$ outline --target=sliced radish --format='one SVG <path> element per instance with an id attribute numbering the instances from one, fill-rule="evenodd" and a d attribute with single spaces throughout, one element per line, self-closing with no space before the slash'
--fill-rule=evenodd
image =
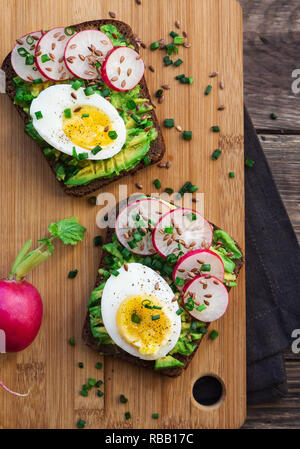
<path id="1" fill-rule="evenodd" d="M 25 81 L 32 82 L 37 79 L 42 79 L 43 82 L 47 79 L 39 72 L 37 67 L 35 63 L 34 57 L 36 46 L 42 35 L 41 31 L 36 31 L 31 33 L 27 34 L 16 40 L 16 44 L 11 53 L 11 63 L 14 70 L 19 77 Z"/>
<path id="2" fill-rule="evenodd" d="M 208 221 L 202 217 L 199 213 L 193 210 L 184 208 L 177 208 L 164 215 L 158 223 L 152 235 L 154 248 L 161 256 L 166 257 L 173 253 L 177 254 L 190 252 L 199 249 L 207 249 L 211 246 L 213 238 L 213 233 L 212 228 Z"/>
<path id="3" fill-rule="evenodd" d="M 140 81 L 144 73 L 145 65 L 140 55 L 134 50 L 128 47 L 116 47 L 108 54 L 102 66 L 101 71 L 103 81 L 112 89 L 118 91 L 128 91 L 133 89 Z"/>
<path id="4" fill-rule="evenodd" d="M 64 57 L 65 65 L 72 74 L 77 77 L 88 80 L 97 78 L 99 74 L 95 65 L 97 62 L 102 64 L 108 52 L 113 49 L 113 44 L 106 34 L 96 29 L 84 30 L 74 35 L 69 41 L 65 49 Z"/>
<path id="5" fill-rule="evenodd" d="M 54 81 L 61 81 L 74 77 L 68 70 L 64 62 L 64 55 L 65 47 L 72 36 L 65 32 L 70 28 L 57 27 L 45 33 L 40 39 L 36 47 L 35 58 L 36 65 L 41 73 L 48 79 Z"/>
<path id="6" fill-rule="evenodd" d="M 225 312 L 227 308 L 229 300 L 229 294 L 223 282 L 214 276 L 206 275 L 202 276 L 198 276 L 184 287 L 184 299 L 185 309 L 188 310 L 191 315 L 198 320 L 206 322 L 211 322 L 220 318 Z M 200 307 L 200 311 L 196 309 Z"/>
<path id="7" fill-rule="evenodd" d="M 173 281 L 177 278 L 185 279 L 186 283 L 190 281 L 197 276 L 204 274 L 209 274 L 218 278 L 223 281 L 224 277 L 224 265 L 221 259 L 218 255 L 213 252 L 209 250 L 196 250 L 188 253 L 181 257 L 179 261 L 175 267 L 173 273 Z M 201 272 L 202 265 L 205 269 L 210 267 L 210 270 L 206 270 L 208 273 Z M 181 285 L 176 287 L 180 290 L 182 289 Z"/>
<path id="8" fill-rule="evenodd" d="M 152 232 L 160 216 L 170 210 L 170 206 L 164 202 L 151 198 L 147 198 L 138 200 L 130 204 L 124 209 L 120 213 L 117 218 L 115 228 L 117 237 L 121 244 L 134 253 L 145 255 L 150 255 L 155 253 L 152 243 Z"/>

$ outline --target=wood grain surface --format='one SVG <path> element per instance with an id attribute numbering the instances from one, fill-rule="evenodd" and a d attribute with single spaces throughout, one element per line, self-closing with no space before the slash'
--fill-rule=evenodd
<path id="1" fill-rule="evenodd" d="M 239 0 L 243 8 L 244 26 L 244 60 L 245 102 L 260 138 L 262 146 L 271 168 L 273 176 L 286 208 L 300 243 L 300 184 L 299 167 L 300 161 L 299 94 L 294 95 L 291 90 L 291 84 L 294 79 L 290 76 L 292 69 L 299 68 L 300 10 L 298 0 Z M 300 429 L 300 360 L 299 356 L 287 350 L 285 354 L 285 362 L 287 378 L 288 392 L 286 397 L 272 403 L 248 407 L 245 428 L 281 428 Z M 274 121 L 269 119 L 270 112 L 275 112 L 278 116 L 278 120 Z"/>
<path id="2" fill-rule="evenodd" d="M 8 354 L 0 357 L 0 379 L 17 391 L 31 390 L 29 398 L 15 398 L 0 390 L 0 428 L 72 428 L 79 418 L 86 419 L 88 428 L 217 428 L 242 426 L 245 416 L 245 310 L 244 269 L 239 279 L 239 286 L 232 291 L 229 310 L 224 318 L 213 325 L 221 335 L 216 341 L 205 340 L 185 375 L 177 379 L 168 379 L 121 362 L 105 359 L 102 371 L 97 371 L 94 366 L 101 358 L 82 344 L 80 336 L 89 295 L 94 283 L 98 261 L 98 251 L 93 246 L 93 236 L 100 233 L 96 226 L 96 214 L 100 208 L 89 206 L 86 200 L 74 199 L 64 196 L 35 145 L 24 133 L 22 123 L 6 97 L 1 94 L 0 105 L 2 165 L 1 170 L 2 212 L 0 220 L 1 243 L 0 272 L 5 277 L 17 251 L 27 238 L 43 238 L 49 222 L 75 214 L 88 229 L 85 242 L 74 248 L 58 247 L 52 259 L 27 278 L 40 289 L 44 304 L 44 320 L 39 336 L 31 347 L 19 354 Z M 179 69 L 162 67 L 162 53 L 142 50 L 145 60 L 156 68 L 155 74 L 147 71 L 146 76 L 152 94 L 163 82 L 172 84 L 164 103 L 156 109 L 160 121 L 171 116 L 185 129 L 193 131 L 193 141 L 184 142 L 176 130 L 164 130 L 167 147 L 167 159 L 172 160 L 172 169 L 164 171 L 155 166 L 140 172 L 136 178 L 125 178 L 129 194 L 135 191 L 134 183 L 139 181 L 150 194 L 153 190 L 152 180 L 158 177 L 163 181 L 163 187 L 179 188 L 189 179 L 205 194 L 205 216 L 231 233 L 244 249 L 243 106 L 242 42 L 242 15 L 240 5 L 234 0 L 156 0 L 137 6 L 134 0 L 109 0 L 83 2 L 79 0 L 2 0 L 0 54 L 1 60 L 12 49 L 15 38 L 33 30 L 108 17 L 108 11 L 114 11 L 119 19 L 129 23 L 147 45 L 156 39 L 167 37 L 177 19 L 188 33 L 192 48 L 179 50 L 185 64 Z M 191 397 L 192 383 L 200 376 L 207 373 L 220 376 L 226 386 L 224 400 L 216 407 L 200 407 Z M 85 399 L 78 394 L 89 376 L 104 380 L 104 398 L 91 394 Z M 191 87 L 178 84 L 173 76 L 183 72 L 194 77 L 195 81 Z M 211 151 L 220 146 L 224 151 L 218 163 L 210 159 Z M 207 74 L 217 70 L 225 84 L 225 90 L 217 89 L 220 78 L 210 79 Z M 67 279 L 68 271 L 75 268 L 80 271 L 74 280 Z M 130 400 L 126 406 L 119 403 L 118 396 L 124 393 Z M 214 86 L 211 95 L 205 97 L 203 93 L 210 81 Z M 220 135 L 211 132 L 209 127 L 219 124 L 221 129 Z M 74 334 L 76 342 L 75 348 L 68 345 L 68 338 Z M 216 110 L 220 104 L 226 104 L 226 110 L 221 113 Z M 125 421 L 124 414 L 129 409 L 133 418 Z M 117 184 L 106 190 L 117 195 Z M 228 179 L 228 171 L 235 171 L 235 180 Z M 150 415 L 157 412 L 161 417 L 154 421 Z M 83 370 L 76 367 L 79 361 L 84 362 Z"/>

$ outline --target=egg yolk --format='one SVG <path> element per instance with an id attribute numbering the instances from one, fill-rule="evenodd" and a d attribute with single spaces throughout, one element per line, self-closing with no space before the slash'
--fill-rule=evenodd
<path id="1" fill-rule="evenodd" d="M 89 105 L 77 106 L 71 110 L 71 117 L 67 118 L 63 114 L 63 130 L 67 137 L 76 145 L 86 149 L 91 150 L 97 146 L 104 147 L 111 144 L 113 141 L 109 136 L 109 131 L 112 131 L 112 125 L 109 116 L 97 107 Z"/>
<path id="2" fill-rule="evenodd" d="M 169 318 L 163 310 L 163 304 L 155 297 L 148 295 L 134 296 L 126 297 L 121 304 L 117 312 L 116 318 L 118 330 L 122 338 L 129 343 L 137 348 L 141 354 L 153 355 L 156 354 L 160 347 L 166 343 L 170 334 L 171 326 L 171 322 Z M 149 308 L 154 306 L 159 308 Z M 148 309 L 145 305 L 149 305 Z"/>

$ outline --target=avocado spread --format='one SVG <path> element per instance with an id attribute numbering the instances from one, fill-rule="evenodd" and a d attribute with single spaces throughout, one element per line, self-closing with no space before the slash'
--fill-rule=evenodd
<path id="1" fill-rule="evenodd" d="M 140 161 L 144 159 L 150 148 L 151 142 L 157 139 L 157 132 L 153 125 L 149 112 L 154 108 L 149 103 L 149 99 L 140 97 L 140 85 L 127 92 L 119 92 L 111 90 L 101 81 L 91 86 L 94 91 L 94 95 L 100 95 L 105 98 L 109 97 L 112 105 L 117 109 L 125 124 L 127 132 L 125 143 L 121 151 L 114 156 L 104 160 L 90 160 L 86 159 L 80 160 L 59 151 L 52 147 L 39 136 L 31 121 L 25 126 L 25 132 L 41 146 L 46 157 L 54 162 L 57 179 L 70 187 L 88 184 L 95 179 L 104 178 L 110 178 L 117 175 L 123 171 L 127 171 L 135 167 Z M 15 76 L 16 93 L 14 103 L 20 106 L 28 115 L 31 103 L 41 91 L 55 84 L 68 83 L 72 84 L 74 80 L 55 82 L 51 81 L 35 83 L 28 83 Z M 108 35 L 114 46 L 127 46 L 132 47 L 113 25 L 104 25 L 99 29 Z M 87 87 L 86 83 L 81 79 L 82 87 Z"/>
<path id="2" fill-rule="evenodd" d="M 112 242 L 101 246 L 108 253 L 104 260 L 107 269 L 99 268 L 99 273 L 104 281 L 92 291 L 88 306 L 90 319 L 90 325 L 92 334 L 97 341 L 99 345 L 106 344 L 115 344 L 108 334 L 103 324 L 101 313 L 101 298 L 106 281 L 111 275 L 112 271 L 117 270 L 127 263 L 141 263 L 159 272 L 164 279 L 168 282 L 178 300 L 179 307 L 182 306 L 180 296 L 174 284 L 173 285 L 172 275 L 174 267 L 177 261 L 169 257 L 165 259 L 158 254 L 151 256 L 145 256 L 134 254 L 126 248 L 121 245 L 117 238 L 116 234 L 113 234 Z M 203 336 L 207 332 L 206 323 L 192 319 L 186 310 L 181 313 L 181 331 L 180 336 L 175 346 L 166 357 L 155 360 L 155 370 L 184 366 L 184 364 L 173 355 L 178 354 L 188 356 L 194 352 Z M 233 239 L 224 231 L 215 229 L 213 243 L 210 249 L 218 254 L 224 262 L 225 272 L 224 282 L 229 286 L 235 286 L 236 275 L 233 273 L 235 266 L 233 259 L 238 259 L 242 256 L 235 244 Z M 224 245 L 224 252 L 219 249 L 215 250 L 216 242 L 222 241 Z"/>

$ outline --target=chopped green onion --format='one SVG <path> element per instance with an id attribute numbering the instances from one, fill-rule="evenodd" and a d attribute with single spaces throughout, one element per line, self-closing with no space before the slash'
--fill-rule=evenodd
<path id="1" fill-rule="evenodd" d="M 158 98 L 162 96 L 163 94 L 163 90 L 162 89 L 158 89 L 155 94 L 156 97 Z"/>
<path id="2" fill-rule="evenodd" d="M 17 49 L 19 55 L 23 57 L 27 56 L 28 54 L 29 56 L 29 52 L 27 52 L 27 50 L 25 48 L 21 47 L 19 49 L 18 47 L 18 51 Z"/>
<path id="3" fill-rule="evenodd" d="M 132 113 L 134 114 L 131 114 L 131 118 L 138 124 L 142 123 L 141 122 L 141 120 L 136 114 Z"/>
<path id="4" fill-rule="evenodd" d="M 101 91 L 101 95 L 104 97 L 108 97 L 110 94 L 110 90 L 108 89 L 104 89 Z"/>
<path id="5" fill-rule="evenodd" d="M 180 66 L 183 62 L 183 60 L 181 59 L 179 59 L 174 62 L 174 66 L 176 67 Z"/>
<path id="6" fill-rule="evenodd" d="M 99 235 L 100 236 L 95 236 L 94 239 L 94 246 L 97 247 L 102 245 L 103 241 L 103 237 Z"/>
<path id="7" fill-rule="evenodd" d="M 82 85 L 83 87 L 83 81 L 82 81 L 78 79 L 76 80 L 71 83 L 72 87 L 74 90 L 78 90 Z"/>
<path id="8" fill-rule="evenodd" d="M 159 414 L 157 413 L 153 413 L 152 416 L 153 419 L 158 419 L 159 418 Z"/>
<path id="9" fill-rule="evenodd" d="M 81 419 L 80 418 L 77 422 L 77 428 L 84 428 L 86 424 L 86 421 L 85 421 Z"/>
<path id="10" fill-rule="evenodd" d="M 89 378 L 88 381 L 88 385 L 91 387 L 95 386 L 96 382 L 96 379 L 94 378 Z"/>
<path id="11" fill-rule="evenodd" d="M 183 43 L 183 37 L 179 36 L 176 36 L 174 39 L 174 44 L 177 45 L 182 45 Z"/>
<path id="12" fill-rule="evenodd" d="M 152 315 L 152 321 L 154 321 L 160 319 L 160 315 Z"/>
<path id="13" fill-rule="evenodd" d="M 108 136 L 109 136 L 111 140 L 113 140 L 117 139 L 118 135 L 116 131 L 110 131 L 108 132 Z"/>
<path id="14" fill-rule="evenodd" d="M 96 196 L 93 196 L 89 197 L 87 201 L 89 204 L 93 206 L 97 204 L 97 198 Z"/>
<path id="15" fill-rule="evenodd" d="M 179 36 L 178 33 L 177 33 L 173 31 L 171 31 L 170 34 L 171 37 L 175 38 L 175 37 Z"/>
<path id="16" fill-rule="evenodd" d="M 277 116 L 275 113 L 271 113 L 270 115 L 270 119 L 275 120 L 277 120 L 278 117 Z"/>
<path id="17" fill-rule="evenodd" d="M 175 285 L 178 286 L 183 286 L 185 282 L 186 281 L 182 278 L 178 277 L 177 276 L 174 282 Z"/>
<path id="18" fill-rule="evenodd" d="M 83 368 L 84 366 L 83 362 L 78 362 L 78 366 L 79 368 Z"/>
<path id="19" fill-rule="evenodd" d="M 180 82 L 183 84 L 189 84 L 189 78 L 187 77 L 182 77 L 184 78 L 180 78 Z"/>
<path id="20" fill-rule="evenodd" d="M 176 312 L 177 315 L 181 315 L 184 311 L 184 309 L 180 307 Z"/>
<path id="21" fill-rule="evenodd" d="M 97 362 L 95 366 L 96 369 L 101 369 L 103 365 L 102 362 Z"/>
<path id="22" fill-rule="evenodd" d="M 70 271 L 68 274 L 68 278 L 71 279 L 75 278 L 77 276 L 78 272 L 78 270 L 77 269 Z"/>
<path id="23" fill-rule="evenodd" d="M 71 346 L 75 346 L 75 340 L 74 336 L 73 336 L 69 338 L 69 343 Z"/>
<path id="24" fill-rule="evenodd" d="M 131 417 L 131 416 L 130 412 L 126 412 L 124 415 L 126 420 L 130 419 Z"/>
<path id="25" fill-rule="evenodd" d="M 211 265 L 209 264 L 202 264 L 201 267 L 200 271 L 204 271 L 207 272 L 211 271 Z"/>
<path id="26" fill-rule="evenodd" d="M 103 381 L 102 380 L 98 380 L 95 384 L 95 387 L 98 388 L 102 386 L 103 385 Z"/>
<path id="27" fill-rule="evenodd" d="M 64 33 L 68 36 L 70 36 L 74 34 L 74 32 L 75 32 L 73 27 L 67 27 L 64 29 Z"/>
<path id="28" fill-rule="evenodd" d="M 175 45 L 174 43 L 170 43 L 170 44 L 165 45 L 165 49 L 166 49 L 168 55 L 169 55 L 173 54 L 171 53 L 178 54 L 178 49 Z"/>
<path id="29" fill-rule="evenodd" d="M 220 132 L 220 127 L 218 126 L 212 126 L 211 129 L 213 132 Z"/>
<path id="30" fill-rule="evenodd" d="M 218 336 L 219 335 L 217 331 L 216 330 L 212 330 L 209 336 L 212 340 L 215 340 Z"/>
<path id="31" fill-rule="evenodd" d="M 101 146 L 97 145 L 92 151 L 91 149 L 91 153 L 94 155 L 98 154 L 101 150 L 102 149 Z"/>
<path id="32" fill-rule="evenodd" d="M 198 189 L 199 188 L 195 185 L 193 185 L 188 189 L 189 193 L 195 193 Z"/>
<path id="33" fill-rule="evenodd" d="M 192 311 L 194 308 L 194 302 L 192 298 L 189 298 L 186 304 L 185 305 L 185 309 L 188 311 Z"/>
<path id="34" fill-rule="evenodd" d="M 192 131 L 183 131 L 183 139 L 186 140 L 191 140 L 192 138 Z"/>
<path id="35" fill-rule="evenodd" d="M 160 310 L 163 308 L 160 306 L 155 306 L 155 305 L 151 308 L 153 309 Z"/>
<path id="36" fill-rule="evenodd" d="M 141 318 L 135 313 L 134 312 L 131 316 L 131 321 L 138 324 L 141 322 Z"/>
<path id="37" fill-rule="evenodd" d="M 164 122 L 164 126 L 167 128 L 173 128 L 175 125 L 174 119 L 165 119 Z"/>
<path id="38" fill-rule="evenodd" d="M 28 45 L 32 45 L 34 42 L 34 40 L 32 36 L 30 35 L 29 34 L 26 38 L 26 41 Z"/>
<path id="39" fill-rule="evenodd" d="M 88 118 L 89 116 L 89 114 L 83 114 L 82 113 L 81 118 Z"/>
<path id="40" fill-rule="evenodd" d="M 150 165 L 150 159 L 148 155 L 146 155 L 143 160 L 145 165 L 148 165 L 146 166 Z"/>
<path id="41" fill-rule="evenodd" d="M 229 172 L 229 178 L 234 178 L 235 177 L 235 173 L 233 172 Z"/>
<path id="42" fill-rule="evenodd" d="M 94 94 L 95 93 L 94 89 L 90 86 L 89 86 L 85 88 L 84 91 L 84 92 L 86 96 L 90 96 Z"/>
<path id="43" fill-rule="evenodd" d="M 43 82 L 44 81 L 40 78 L 33 80 L 33 84 L 39 84 Z"/>
<path id="44" fill-rule="evenodd" d="M 174 189 L 170 188 L 169 189 L 168 187 L 164 189 L 164 192 L 168 193 L 170 196 L 170 194 L 174 193 Z"/>
<path id="45" fill-rule="evenodd" d="M 204 93 L 205 95 L 209 95 L 209 93 L 210 93 L 212 89 L 212 85 L 208 85 Z"/>
<path id="46" fill-rule="evenodd" d="M 199 306 L 195 309 L 200 312 L 206 309 L 207 307 L 203 304 Z"/>
<path id="47" fill-rule="evenodd" d="M 255 162 L 255 161 L 249 158 L 246 158 L 245 162 L 245 166 L 251 168 L 254 166 Z"/>
<path id="48" fill-rule="evenodd" d="M 186 77 L 185 76 L 184 74 L 179 74 L 181 75 L 177 75 L 175 78 L 176 80 L 180 80 Z"/>
<path id="49" fill-rule="evenodd" d="M 64 114 L 65 118 L 69 118 L 68 119 L 72 117 L 71 109 L 69 108 L 68 108 L 64 110 Z"/>
<path id="50" fill-rule="evenodd" d="M 50 61 L 51 59 L 48 54 L 43 54 L 41 57 L 41 62 L 44 63 Z"/>
<path id="51" fill-rule="evenodd" d="M 34 59 L 33 55 L 27 55 L 26 57 L 25 64 L 28 65 L 33 65 L 34 63 Z"/>
<path id="52" fill-rule="evenodd" d="M 164 61 L 164 64 L 166 67 L 172 65 L 173 63 L 173 62 L 168 56 L 168 59 Z"/>
<path id="53" fill-rule="evenodd" d="M 128 402 L 127 396 L 126 398 L 125 395 L 121 394 L 120 397 L 120 402 L 125 404 L 126 403 Z"/>
<path id="54" fill-rule="evenodd" d="M 43 118 L 43 116 L 41 112 L 42 111 L 39 111 L 35 112 L 36 119 L 39 120 Z"/>
<path id="55" fill-rule="evenodd" d="M 135 104 L 134 100 L 129 100 L 126 104 L 126 105 L 129 110 L 132 110 L 136 109 L 136 102 Z"/>
<path id="56" fill-rule="evenodd" d="M 100 62 L 98 61 L 95 62 L 95 67 L 98 68 L 100 67 Z"/>
<path id="57" fill-rule="evenodd" d="M 214 150 L 214 151 L 211 156 L 212 159 L 217 160 L 220 156 L 222 152 L 222 150 L 218 149 Z"/>
<path id="58" fill-rule="evenodd" d="M 188 77 L 188 82 L 189 84 L 193 84 L 194 80 L 194 78 L 192 77 Z"/>
<path id="59" fill-rule="evenodd" d="M 164 233 L 169 234 L 171 234 L 172 235 L 174 231 L 174 227 L 172 226 L 168 227 L 165 227 L 164 229 Z"/>
<path id="60" fill-rule="evenodd" d="M 119 271 L 117 270 L 113 270 L 112 269 L 111 274 L 116 277 L 119 276 Z"/>
<path id="61" fill-rule="evenodd" d="M 128 242 L 129 247 L 132 249 L 136 248 L 137 247 L 137 243 L 133 240 L 132 240 Z"/>
<path id="62" fill-rule="evenodd" d="M 196 220 L 197 218 L 196 214 L 193 212 L 191 212 L 191 213 L 187 215 L 187 217 L 191 222 Z"/>
<path id="63" fill-rule="evenodd" d="M 79 153 L 78 156 L 78 160 L 81 160 L 88 159 L 88 155 L 89 157 L 88 153 Z"/>
<path id="64" fill-rule="evenodd" d="M 159 48 L 159 42 L 155 41 L 157 42 L 154 42 L 150 44 L 150 48 L 151 50 L 155 50 Z"/>
<path id="65" fill-rule="evenodd" d="M 81 396 L 87 397 L 88 395 L 88 391 L 86 390 L 81 390 L 80 393 Z"/>
<path id="66" fill-rule="evenodd" d="M 153 182 L 154 186 L 158 189 L 162 188 L 161 187 L 161 181 L 160 183 L 159 179 L 155 179 Z"/>
<path id="67" fill-rule="evenodd" d="M 102 397 L 104 394 L 105 393 L 100 390 L 97 390 L 97 395 L 98 397 Z"/>

